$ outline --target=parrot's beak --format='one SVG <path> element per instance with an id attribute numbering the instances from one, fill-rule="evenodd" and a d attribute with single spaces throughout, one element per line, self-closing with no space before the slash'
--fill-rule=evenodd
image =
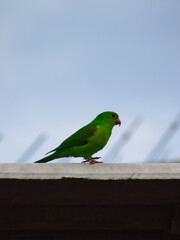
<path id="1" fill-rule="evenodd" d="M 119 118 L 118 118 L 115 123 L 115 125 L 119 125 L 120 127 L 121 123 L 121 122 Z"/>

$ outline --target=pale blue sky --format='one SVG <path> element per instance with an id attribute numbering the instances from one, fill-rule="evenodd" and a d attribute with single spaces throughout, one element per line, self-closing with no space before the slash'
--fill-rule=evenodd
<path id="1" fill-rule="evenodd" d="M 115 127 L 110 141 L 106 148 L 98 155 L 104 155 L 137 115 L 141 115 L 144 120 L 129 144 L 122 151 L 123 161 L 142 161 L 176 115 L 180 108 L 180 0 L 137 0 L 111 1 L 103 0 L 99 1 L 37 0 L 26 1 L 22 0 L 0 0 L 0 90 L 1 126 L 0 130 L 5 138 L 0 142 L 1 152 L 1 162 L 14 162 L 42 131 L 48 134 L 49 138 L 38 152 L 28 161 L 33 161 L 44 156 L 46 152 L 60 144 L 65 138 L 90 121 L 99 113 L 106 110 L 116 111 L 120 116 L 122 123 L 121 128 Z M 175 136 L 168 146 L 168 150 L 172 158 L 180 157 L 180 131 Z"/>

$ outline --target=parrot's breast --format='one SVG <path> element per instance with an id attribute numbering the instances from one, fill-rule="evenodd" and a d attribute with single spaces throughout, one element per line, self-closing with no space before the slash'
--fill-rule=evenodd
<path id="1" fill-rule="evenodd" d="M 86 151 L 90 154 L 92 155 L 100 150 L 105 146 L 109 139 L 111 135 L 111 128 L 110 130 L 100 126 L 97 126 L 96 133 L 95 131 L 94 135 L 88 138 L 88 143 L 85 147 Z"/>

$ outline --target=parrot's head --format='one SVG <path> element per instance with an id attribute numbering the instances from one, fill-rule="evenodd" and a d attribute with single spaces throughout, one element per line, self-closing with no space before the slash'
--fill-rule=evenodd
<path id="1" fill-rule="evenodd" d="M 121 123 L 121 122 L 117 113 L 108 111 L 106 112 L 104 112 L 100 114 L 95 118 L 96 122 L 100 122 L 100 123 L 109 125 L 113 127 L 115 125 L 119 125 L 120 127 Z"/>

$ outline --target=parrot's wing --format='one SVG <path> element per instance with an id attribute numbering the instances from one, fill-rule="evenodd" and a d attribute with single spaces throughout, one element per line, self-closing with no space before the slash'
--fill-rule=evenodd
<path id="1" fill-rule="evenodd" d="M 51 153 L 49 152 L 57 151 L 71 147 L 80 146 L 82 146 L 88 143 L 88 138 L 94 135 L 95 132 L 97 128 L 95 125 L 87 125 L 76 132 L 64 141 L 56 148 L 45 154 Z"/>

